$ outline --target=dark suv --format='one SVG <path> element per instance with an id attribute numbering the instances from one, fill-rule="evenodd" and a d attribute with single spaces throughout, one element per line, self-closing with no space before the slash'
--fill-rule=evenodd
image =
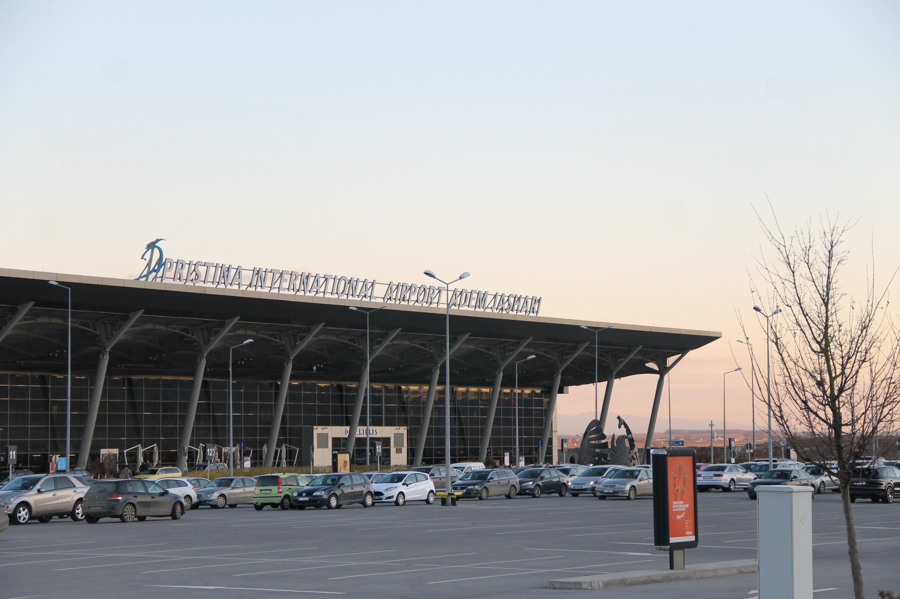
<path id="1" fill-rule="evenodd" d="M 463 498 L 476 498 L 483 500 L 491 496 L 504 496 L 510 499 L 515 497 L 519 488 L 519 480 L 512 471 L 504 469 L 493 470 L 489 469 L 470 470 L 451 486 L 454 492 L 461 492 Z"/>
<path id="2" fill-rule="evenodd" d="M 851 503 L 858 498 L 869 498 L 874 502 L 892 503 L 897 489 L 900 485 L 900 470 L 892 466 L 880 466 L 868 468 L 860 468 L 853 470 L 849 489 Z"/>
<path id="3" fill-rule="evenodd" d="M 292 507 L 299 509 L 305 509 L 308 505 L 318 508 L 327 507 L 331 509 L 339 508 L 344 505 L 358 503 L 367 508 L 374 504 L 374 492 L 372 483 L 361 474 L 351 473 L 333 473 L 318 476 L 309 482 L 307 486 L 295 492 L 292 499 Z"/>

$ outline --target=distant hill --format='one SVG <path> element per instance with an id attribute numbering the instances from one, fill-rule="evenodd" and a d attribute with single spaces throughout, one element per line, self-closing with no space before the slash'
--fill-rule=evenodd
<path id="1" fill-rule="evenodd" d="M 558 414 L 558 429 L 560 435 L 574 435 L 583 433 L 587 425 L 595 417 L 592 411 L 572 415 Z M 610 411 L 607 423 L 608 433 L 616 433 L 617 421 L 616 416 L 621 415 L 635 434 L 645 434 L 649 423 L 649 416 L 642 416 L 618 414 Z M 672 422 L 673 430 L 690 431 L 709 431 L 709 420 L 699 420 L 673 417 Z M 668 415 L 660 414 L 657 420 L 656 429 L 658 433 L 668 430 Z M 750 424 L 739 422 L 728 422 L 728 429 L 752 429 Z M 717 430 L 721 430 L 721 419 L 715 421 Z"/>

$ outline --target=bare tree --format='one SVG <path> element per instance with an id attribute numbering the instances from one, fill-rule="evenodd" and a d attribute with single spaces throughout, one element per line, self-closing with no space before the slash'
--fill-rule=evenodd
<path id="1" fill-rule="evenodd" d="M 770 298 L 771 306 L 763 306 L 770 313 L 780 307 L 780 317 L 770 319 L 769 340 L 773 348 L 771 412 L 782 436 L 804 459 L 822 465 L 838 482 L 843 506 L 855 599 L 864 598 L 864 586 L 849 490 L 854 467 L 873 454 L 873 446 L 879 436 L 894 432 L 900 405 L 900 334 L 888 310 L 888 290 L 896 275 L 896 269 L 883 288 L 876 288 L 873 256 L 860 297 L 856 298 L 840 284 L 850 255 L 844 241 L 853 223 L 821 219 L 817 228 L 812 222 L 788 235 L 783 232 L 774 214 L 772 227 L 758 219 L 774 257 L 757 257 L 759 286 L 753 288 Z M 765 377 L 765 367 L 757 370 Z"/>

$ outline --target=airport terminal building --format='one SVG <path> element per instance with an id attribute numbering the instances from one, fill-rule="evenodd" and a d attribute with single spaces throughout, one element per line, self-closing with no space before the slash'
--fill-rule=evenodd
<path id="1" fill-rule="evenodd" d="M 184 467 L 206 461 L 231 446 L 254 466 L 274 463 L 327 465 L 332 450 L 348 451 L 356 463 L 366 462 L 366 437 L 373 464 L 376 446 L 381 446 L 381 464 L 443 463 L 445 456 L 446 309 L 449 301 L 451 461 L 501 459 L 518 446 L 527 463 L 556 460 L 556 405 L 567 387 L 595 382 L 595 359 L 601 381 L 607 381 L 600 421 L 604 423 L 615 405 L 614 380 L 639 374 L 657 377 L 656 393 L 635 409 L 651 413 L 650 442 L 665 376 L 680 357 L 719 338 L 719 333 L 558 319 L 539 315 L 541 298 L 421 285 L 386 283 L 351 278 L 166 259 L 160 255 L 156 271 L 131 280 L 0 269 L 0 445 L 17 446 L 17 462 L 35 471 L 48 470 L 54 457 L 65 455 L 67 403 L 70 407 L 71 462 L 84 467 L 110 451 L 133 463 L 139 457 Z M 231 398 L 234 445 L 229 445 L 229 390 Z M 364 311 L 387 306 L 367 316 Z"/>

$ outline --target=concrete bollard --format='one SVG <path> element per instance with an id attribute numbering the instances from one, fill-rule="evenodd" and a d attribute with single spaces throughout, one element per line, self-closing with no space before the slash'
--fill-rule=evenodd
<path id="1" fill-rule="evenodd" d="M 813 599 L 812 552 L 812 501 L 814 489 L 804 486 L 757 486 L 756 490 L 758 497 L 757 513 L 758 551 L 758 581 L 759 599 Z"/>

